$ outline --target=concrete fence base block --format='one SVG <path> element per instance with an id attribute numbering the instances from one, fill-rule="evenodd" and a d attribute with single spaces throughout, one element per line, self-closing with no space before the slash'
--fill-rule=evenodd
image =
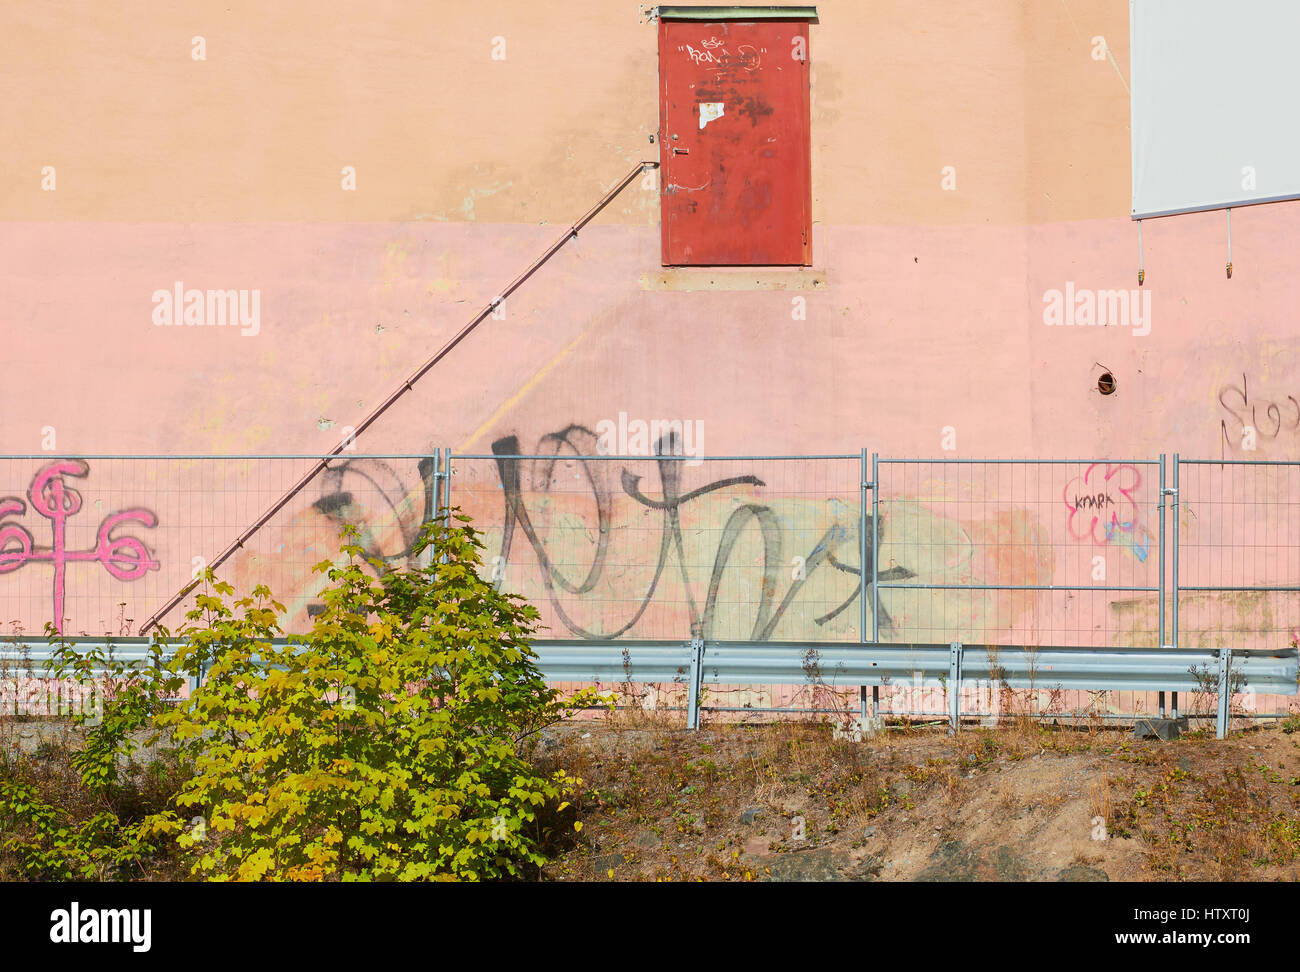
<path id="1" fill-rule="evenodd" d="M 1147 739 L 1154 738 L 1164 741 L 1175 739 L 1189 730 L 1189 724 L 1186 717 L 1181 717 L 1177 719 L 1159 718 L 1141 718 L 1137 719 L 1133 733 L 1133 737 L 1139 739 Z"/>
<path id="2" fill-rule="evenodd" d="M 834 724 L 832 731 L 832 739 L 843 739 L 854 742 L 861 742 L 864 738 L 881 733 L 884 729 L 884 719 L 878 716 L 857 717 L 846 724 Z"/>

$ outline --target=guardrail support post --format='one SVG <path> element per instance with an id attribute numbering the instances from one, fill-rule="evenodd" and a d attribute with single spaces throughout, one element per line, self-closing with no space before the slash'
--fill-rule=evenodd
<path id="1" fill-rule="evenodd" d="M 700 728 L 700 694 L 702 679 L 702 665 L 704 649 L 704 641 L 699 638 L 692 638 L 689 644 L 691 655 L 687 705 L 687 729 L 696 730 Z"/>
<path id="2" fill-rule="evenodd" d="M 950 658 L 948 688 L 948 704 L 950 724 L 950 734 L 954 734 L 959 730 L 961 712 L 960 689 L 962 664 L 963 644 L 958 641 L 953 641 L 950 645 Z"/>
<path id="3" fill-rule="evenodd" d="M 1232 651 L 1229 647 L 1222 647 L 1219 652 L 1218 695 L 1218 706 L 1216 722 L 1216 735 L 1219 740 L 1227 737 L 1231 696 L 1230 676 Z"/>

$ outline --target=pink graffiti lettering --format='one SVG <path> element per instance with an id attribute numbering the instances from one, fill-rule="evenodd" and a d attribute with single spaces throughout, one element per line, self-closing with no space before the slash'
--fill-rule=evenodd
<path id="1" fill-rule="evenodd" d="M 157 517 L 150 511 L 136 508 L 110 514 L 100 524 L 94 549 L 68 550 L 66 544 L 66 520 L 81 511 L 81 495 L 65 483 L 65 477 L 86 478 L 90 469 L 86 462 L 75 459 L 52 462 L 39 470 L 27 492 L 32 509 L 50 522 L 52 543 L 48 548 L 35 546 L 32 533 L 18 523 L 0 523 L 0 574 L 12 572 L 33 561 L 47 561 L 53 565 L 53 618 L 56 629 L 62 631 L 67 565 L 71 562 L 97 561 L 116 579 L 126 581 L 135 580 L 160 567 L 141 540 L 131 536 L 113 537 L 113 531 L 123 522 L 134 521 L 151 528 L 157 525 Z M 15 497 L 0 498 L 0 521 L 9 516 L 22 516 L 28 505 Z"/>

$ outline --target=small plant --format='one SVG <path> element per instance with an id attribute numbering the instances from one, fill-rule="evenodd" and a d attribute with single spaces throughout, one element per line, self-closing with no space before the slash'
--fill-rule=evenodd
<path id="1" fill-rule="evenodd" d="M 1112 803 L 1110 789 L 1110 778 L 1103 776 L 1100 782 L 1091 782 L 1089 788 L 1089 803 L 1091 815 L 1091 820 L 1100 825 L 1103 835 L 1110 829 L 1112 817 Z"/>
<path id="2" fill-rule="evenodd" d="M 814 646 L 810 645 L 801 652 L 800 664 L 807 684 L 801 688 L 796 699 L 806 691 L 808 703 L 815 721 L 821 721 L 817 717 L 833 713 L 834 720 L 842 729 L 846 729 L 852 725 L 854 719 L 850 706 L 843 695 L 826 682 L 822 667 L 821 654 Z"/>
<path id="3" fill-rule="evenodd" d="M 1195 665 L 1190 666 L 1188 670 L 1198 686 L 1193 693 L 1193 709 L 1197 715 L 1206 715 L 1217 709 L 1220 677 L 1217 671 L 1211 669 L 1206 663 L 1199 668 Z M 1234 696 L 1242 691 L 1245 685 L 1244 673 L 1235 669 L 1230 672 L 1228 688 L 1230 696 Z"/>

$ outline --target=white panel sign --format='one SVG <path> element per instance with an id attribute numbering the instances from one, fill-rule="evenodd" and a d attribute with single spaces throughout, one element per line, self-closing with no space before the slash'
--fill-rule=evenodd
<path id="1" fill-rule="evenodd" d="M 1300 0 L 1131 0 L 1131 40 L 1132 216 L 1140 218 L 1300 197 L 1300 118 L 1294 110 L 1300 90 Z"/>

